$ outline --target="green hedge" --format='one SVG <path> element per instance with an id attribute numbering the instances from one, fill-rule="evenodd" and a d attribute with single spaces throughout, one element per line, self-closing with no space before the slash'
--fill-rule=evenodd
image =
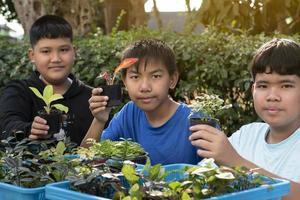
<path id="1" fill-rule="evenodd" d="M 244 34 L 236 35 L 225 33 L 220 33 L 214 30 L 208 30 L 200 34 L 182 34 L 169 31 L 159 32 L 143 28 L 139 28 L 125 32 L 119 32 L 113 35 L 107 36 L 100 33 L 91 38 L 77 39 L 74 41 L 77 51 L 77 56 L 76 63 L 73 69 L 74 73 L 82 80 L 86 83 L 92 86 L 98 86 L 100 83 L 96 76 L 103 70 L 112 70 L 119 62 L 120 55 L 125 46 L 135 40 L 143 38 L 155 38 L 165 40 L 175 51 L 181 79 L 175 91 L 171 93 L 175 100 L 186 102 L 188 99 L 192 99 L 195 92 L 208 92 L 217 94 L 227 101 L 233 104 L 233 107 L 222 114 L 220 118 L 224 131 L 229 135 L 243 124 L 253 121 L 259 120 L 255 114 L 252 106 L 251 87 L 251 81 L 248 66 L 255 50 L 263 43 L 271 39 L 270 36 L 259 35 L 251 36 Z M 34 68 L 27 58 L 27 53 L 28 45 L 21 41 L 15 42 L 4 40 L 0 40 L 0 90 L 2 90 L 6 83 L 12 79 L 16 79 L 27 77 Z M 298 36 L 291 37 L 298 42 Z"/>

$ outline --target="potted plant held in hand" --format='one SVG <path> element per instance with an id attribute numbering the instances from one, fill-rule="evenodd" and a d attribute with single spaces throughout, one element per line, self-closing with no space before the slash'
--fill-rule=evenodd
<path id="1" fill-rule="evenodd" d="M 116 77 L 119 71 L 130 67 L 138 61 L 138 58 L 125 58 L 121 63 L 115 70 L 113 76 L 111 76 L 109 72 L 106 71 L 101 73 L 100 74 L 97 78 L 101 78 L 105 80 L 106 81 L 106 85 L 100 87 L 103 89 L 102 95 L 104 96 L 108 96 L 109 98 L 107 106 L 110 107 L 117 106 L 121 104 L 122 100 L 122 94 L 121 85 L 115 84 L 114 83 Z"/>
<path id="2" fill-rule="evenodd" d="M 204 93 L 197 96 L 195 97 L 190 106 L 192 110 L 191 114 L 189 116 L 190 126 L 192 126 L 198 124 L 206 124 L 216 128 L 220 129 L 220 126 L 219 121 L 217 117 L 221 110 L 227 109 L 231 107 L 231 104 L 224 104 L 224 100 L 223 100 L 218 96 L 214 94 L 204 94 Z"/>
<path id="3" fill-rule="evenodd" d="M 29 87 L 33 92 L 36 96 L 43 100 L 45 104 L 44 109 L 38 112 L 39 116 L 46 120 L 49 127 L 48 133 L 49 137 L 50 137 L 54 136 L 52 135 L 59 132 L 61 128 L 62 118 L 62 114 L 68 112 L 68 107 L 65 106 L 61 104 L 51 104 L 55 101 L 59 99 L 62 99 L 64 97 L 60 94 L 54 94 L 53 87 L 52 85 L 47 85 L 44 89 L 43 94 L 40 93 L 37 89 L 33 87 Z"/>

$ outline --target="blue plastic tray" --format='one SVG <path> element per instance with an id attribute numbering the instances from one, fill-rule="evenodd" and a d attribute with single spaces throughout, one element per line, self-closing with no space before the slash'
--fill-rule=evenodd
<path id="1" fill-rule="evenodd" d="M 244 191 L 232 193 L 216 197 L 209 198 L 209 200 L 254 200 L 252 199 L 259 200 L 280 200 L 283 196 L 287 195 L 290 189 L 290 185 L 289 181 L 278 179 L 273 179 L 277 182 L 271 184 L 272 188 L 269 188 L 269 186 L 262 186 L 255 188 L 249 189 Z"/>
<path id="2" fill-rule="evenodd" d="M 0 199 L 3 200 L 45 200 L 45 187 L 33 188 L 25 188 L 9 184 L 5 183 L 0 183 Z"/>
<path id="3" fill-rule="evenodd" d="M 216 197 L 210 198 L 206 200 L 254 200 L 252 199 L 259 200 L 275 200 L 280 199 L 288 193 L 290 189 L 290 185 L 289 181 L 278 179 L 273 179 L 276 181 L 270 185 L 272 186 L 263 186 L 239 192 L 232 193 Z M 91 195 L 86 194 L 77 192 L 70 190 L 70 184 L 67 180 L 63 182 L 53 183 L 46 186 L 46 200 L 63 200 L 67 199 L 78 200 L 107 200 L 106 198 L 98 197 Z M 165 180 L 169 182 L 173 180 L 178 180 L 182 179 L 187 175 L 183 172 L 177 171 L 168 175 Z M 194 166 L 187 164 L 172 164 L 163 166 L 166 171 L 180 170 L 187 166 Z M 137 167 L 138 170 L 142 170 L 144 166 L 139 164 Z"/>
<path id="4" fill-rule="evenodd" d="M 65 182 L 60 182 L 49 184 L 46 187 L 46 199 L 49 200 L 65 200 L 69 199 L 76 200 L 108 200 L 105 198 L 99 197 L 87 194 L 74 191 L 70 189 L 70 182 L 68 181 L 63 181 Z"/>
<path id="5" fill-rule="evenodd" d="M 244 191 L 232 193 L 216 197 L 213 197 L 206 200 L 254 200 L 252 199 L 259 200 L 275 200 L 280 199 L 284 196 L 287 195 L 290 189 L 290 185 L 289 181 L 278 179 L 274 179 L 275 182 L 270 185 L 273 187 L 266 186 L 262 186 L 255 188 L 249 189 Z M 186 176 L 188 175 L 183 172 L 177 171 L 173 171 L 175 172 L 170 174 L 165 178 L 165 181 L 169 182 L 173 180 L 181 180 Z M 171 164 L 169 165 L 164 165 L 165 171 L 181 170 L 182 169 L 187 166 L 193 166 L 195 165 L 185 164 Z M 137 168 L 138 170 L 142 170 L 144 166 L 142 165 L 138 165 Z"/>

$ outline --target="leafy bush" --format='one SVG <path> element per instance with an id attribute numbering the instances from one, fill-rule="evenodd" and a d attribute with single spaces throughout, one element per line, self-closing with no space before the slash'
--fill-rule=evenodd
<path id="1" fill-rule="evenodd" d="M 171 92 L 174 99 L 180 101 L 189 103 L 198 93 L 212 93 L 216 94 L 229 103 L 232 104 L 232 108 L 226 110 L 221 114 L 220 121 L 223 126 L 222 129 L 229 135 L 243 124 L 258 120 L 258 119 L 253 109 L 251 93 L 251 80 L 248 65 L 252 57 L 255 50 L 263 43 L 271 39 L 271 36 L 257 35 L 252 36 L 245 34 L 236 35 L 227 33 L 220 33 L 213 29 L 209 29 L 202 33 L 177 33 L 170 31 L 159 32 L 143 28 L 139 28 L 125 32 L 121 31 L 108 36 L 99 33 L 90 38 L 79 38 L 74 41 L 77 51 L 77 58 L 73 71 L 77 77 L 86 83 L 94 87 L 103 84 L 100 79 L 95 78 L 100 72 L 107 71 L 112 71 L 119 63 L 121 54 L 124 47 L 135 40 L 143 38 L 155 38 L 164 40 L 174 49 L 177 59 L 177 63 L 181 75 L 181 79 L 176 89 Z M 18 41 L 8 43 L 7 40 L 0 40 L 0 92 L 8 81 L 15 78 L 20 79 L 28 76 L 34 68 L 27 57 L 27 50 L 29 46 Z M 299 42 L 299 36 L 295 35 L 293 39 Z M 274 35 L 278 37 L 287 37 L 289 36 Z"/>

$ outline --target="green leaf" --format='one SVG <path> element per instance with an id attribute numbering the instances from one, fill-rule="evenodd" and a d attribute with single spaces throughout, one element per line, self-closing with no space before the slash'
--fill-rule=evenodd
<path id="1" fill-rule="evenodd" d="M 184 200 L 191 200 L 191 199 L 187 192 L 183 192 L 181 199 Z"/>
<path id="2" fill-rule="evenodd" d="M 180 182 L 176 181 L 172 181 L 171 183 L 170 181 L 169 187 L 173 190 L 174 190 L 179 187 L 180 187 L 181 183 L 180 185 Z"/>
<path id="3" fill-rule="evenodd" d="M 135 170 L 132 166 L 128 165 L 124 165 L 122 168 L 122 172 L 127 180 L 132 184 L 137 183 L 139 179 L 139 177 L 135 174 Z"/>
<path id="4" fill-rule="evenodd" d="M 56 153 L 59 155 L 63 155 L 66 149 L 66 147 L 64 143 L 65 142 L 59 141 L 56 147 Z"/>
<path id="5" fill-rule="evenodd" d="M 48 106 L 51 102 L 50 103 L 50 98 L 53 94 L 53 87 L 52 85 L 48 85 L 44 88 L 43 95 L 44 101 L 45 101 Z"/>
<path id="6" fill-rule="evenodd" d="M 68 113 L 69 109 L 69 108 L 61 104 L 55 104 L 50 107 L 55 107 L 57 109 L 66 113 Z"/>
<path id="7" fill-rule="evenodd" d="M 41 98 L 43 101 L 44 99 L 42 95 L 37 89 L 33 87 L 29 87 L 37 97 Z"/>
<path id="8" fill-rule="evenodd" d="M 159 164 L 155 165 L 149 170 L 149 176 L 151 180 L 154 180 L 159 177 L 159 175 L 161 171 L 161 165 Z"/>
<path id="9" fill-rule="evenodd" d="M 50 95 L 49 102 L 50 103 L 59 99 L 63 99 L 63 96 L 60 94 L 53 94 L 51 97 Z"/>

